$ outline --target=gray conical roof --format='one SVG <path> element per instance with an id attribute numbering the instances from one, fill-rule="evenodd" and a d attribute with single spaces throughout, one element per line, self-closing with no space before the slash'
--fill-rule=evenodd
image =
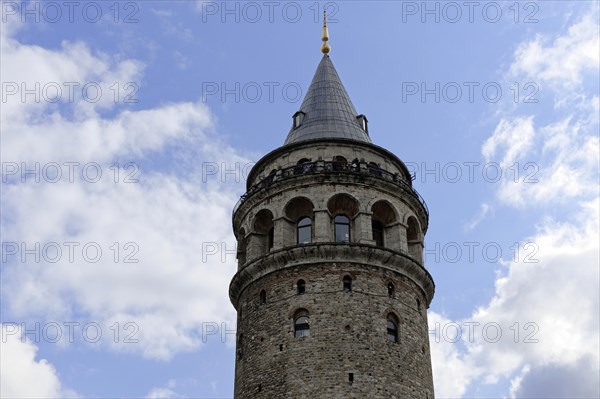
<path id="1" fill-rule="evenodd" d="M 300 109 L 305 115 L 300 126 L 296 130 L 292 127 L 285 141 L 285 145 L 307 140 L 322 139 L 348 139 L 371 143 L 371 139 L 361 127 L 357 119 L 358 115 L 328 55 L 324 55 L 317 69 Z"/>

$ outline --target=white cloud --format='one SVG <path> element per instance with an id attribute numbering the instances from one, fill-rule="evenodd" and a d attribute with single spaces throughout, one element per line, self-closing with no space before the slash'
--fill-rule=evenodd
<path id="1" fill-rule="evenodd" d="M 547 397 L 576 398 L 599 397 L 599 312 L 600 197 L 598 190 L 598 97 L 592 93 L 598 78 L 585 73 L 598 70 L 598 25 L 592 17 L 585 16 L 547 46 L 549 39 L 541 36 L 520 46 L 508 76 L 521 81 L 535 75 L 555 91 L 557 108 L 550 114 L 524 116 L 515 111 L 502 114 L 494 131 L 482 146 L 482 156 L 489 162 L 497 162 L 506 169 L 518 162 L 521 172 L 517 183 L 512 174 L 495 187 L 499 204 L 546 211 L 540 219 L 532 221 L 536 233 L 521 240 L 529 245 L 521 248 L 518 258 L 499 271 L 494 295 L 488 303 L 474 310 L 470 317 L 456 321 L 462 328 L 462 340 L 456 344 L 432 341 L 436 397 L 458 397 L 474 394 L 489 384 L 506 384 L 506 396 L 522 398 Z M 451 323 L 433 312 L 430 322 Z M 466 323 L 477 323 L 471 338 Z M 495 340 L 497 326 L 503 335 Z M 533 166 L 526 168 L 527 162 L 533 162 Z"/>
<path id="2" fill-rule="evenodd" d="M 600 55 L 598 51 L 600 44 L 596 12 L 592 12 L 570 27 L 566 35 L 559 36 L 551 43 L 547 36 L 537 35 L 535 39 L 521 44 L 516 51 L 514 63 L 510 66 L 510 74 L 528 77 L 544 82 L 545 87 L 552 87 L 556 89 L 566 88 L 571 89 L 581 84 L 585 73 L 591 73 L 596 74 L 600 64 Z"/>
<path id="3" fill-rule="evenodd" d="M 503 378 L 512 378 L 512 392 L 529 392 L 526 396 L 520 394 L 515 397 L 544 397 L 545 387 L 534 382 L 547 381 L 548 376 L 565 373 L 561 379 L 562 392 L 598 392 L 598 355 L 600 348 L 597 338 L 600 333 L 597 319 L 600 309 L 598 296 L 600 237 L 600 201 L 596 199 L 581 205 L 577 217 L 569 222 L 546 221 L 540 226 L 537 234 L 529 239 L 536 246 L 521 250 L 518 262 L 510 263 L 505 275 L 497 279 L 495 295 L 488 304 L 476 309 L 469 319 L 454 321 L 461 326 L 462 339 L 458 344 L 452 343 L 454 330 L 450 328 L 444 337 L 444 325 L 454 322 L 432 312 L 428 316 L 431 331 L 440 322 L 438 343 L 431 337 L 436 395 L 440 397 L 462 397 L 471 383 L 494 383 Z M 475 323 L 472 336 L 469 332 L 468 323 Z M 575 397 L 554 392 L 555 397 Z M 496 341 L 496 334 L 499 330 L 502 334 Z"/>
<path id="4" fill-rule="evenodd" d="M 501 120 L 494 133 L 484 144 L 482 152 L 487 161 L 494 161 L 496 155 L 500 157 L 499 163 L 504 166 L 504 170 L 513 173 L 505 173 L 499 185 L 498 194 L 500 200 L 508 205 L 521 206 L 528 204 L 566 203 L 576 198 L 592 198 L 597 192 L 599 154 L 597 150 L 600 142 L 594 131 L 598 125 L 593 119 L 585 118 L 583 119 L 570 115 L 560 120 L 537 128 L 528 122 L 526 129 L 522 127 L 524 119 L 518 118 L 512 122 Z M 529 131 L 530 137 L 536 137 L 535 142 L 531 140 L 524 146 L 524 141 L 516 138 L 524 131 Z M 515 182 L 515 172 L 518 178 Z M 526 152 L 525 147 L 530 149 Z"/>
<path id="5" fill-rule="evenodd" d="M 598 367 L 597 360 L 592 357 L 587 357 L 571 365 L 546 367 L 535 370 L 527 369 L 511 387 L 510 394 L 510 398 L 529 399 L 536 399 L 542 397 L 554 397 L 574 399 L 583 399 L 599 397 L 599 392 L 598 387 L 600 382 L 598 378 Z"/>
<path id="6" fill-rule="evenodd" d="M 503 151 L 503 156 L 498 162 L 503 169 L 507 169 L 512 166 L 517 160 L 521 160 L 525 154 L 528 154 L 532 147 L 534 141 L 535 131 L 533 127 L 533 116 L 526 118 L 517 118 L 510 120 L 502 119 L 497 126 L 491 137 L 487 139 L 482 148 L 482 153 L 487 163 L 493 161 L 495 156 L 499 153 Z"/>
<path id="7" fill-rule="evenodd" d="M 149 399 L 171 399 L 180 398 L 180 396 L 175 392 L 168 388 L 154 388 L 147 394 L 146 398 Z"/>
<path id="8" fill-rule="evenodd" d="M 2 55 L 1 65 L 3 74 L 3 90 L 6 89 L 3 100 L 2 123 L 16 126 L 39 120 L 43 114 L 58 110 L 58 105 L 64 102 L 73 106 L 73 114 L 79 120 L 94 116 L 97 111 L 113 108 L 117 104 L 123 104 L 130 99 L 125 96 L 134 92 L 136 85 L 139 89 L 139 82 L 144 66 L 141 62 L 129 59 L 123 59 L 118 55 L 110 55 L 100 52 L 94 53 L 85 43 L 63 41 L 60 50 L 49 49 L 34 45 L 22 45 L 13 36 L 19 26 L 10 23 L 3 25 L 4 31 L 0 48 Z M 35 94 L 25 94 L 27 89 Z"/>
<path id="9" fill-rule="evenodd" d="M 428 315 L 428 321 L 430 332 L 430 338 L 431 354 L 433 369 L 433 376 L 435 391 L 437 397 L 458 398 L 462 397 L 466 391 L 467 387 L 476 374 L 477 374 L 465 358 L 465 355 L 459 349 L 452 339 L 444 339 L 442 329 L 452 321 L 435 312 L 429 310 Z M 436 334 L 431 334 L 434 330 Z"/>
<path id="10" fill-rule="evenodd" d="M 482 203 L 478 212 L 469 222 L 465 224 L 464 229 L 467 231 L 471 231 L 485 219 L 489 214 L 493 212 L 493 208 L 487 203 Z"/>
<path id="11" fill-rule="evenodd" d="M 508 114 L 502 116 L 493 133 L 482 146 L 482 154 L 487 162 L 498 162 L 505 172 L 498 191 L 499 200 L 507 204 L 521 207 L 530 204 L 542 205 L 572 201 L 577 198 L 593 199 L 597 192 L 599 154 L 598 149 L 600 142 L 597 136 L 600 110 L 597 89 L 597 73 L 600 68 L 598 10 L 594 5 L 589 13 L 569 27 L 565 34 L 554 38 L 537 34 L 535 39 L 521 44 L 516 51 L 507 76 L 509 80 L 526 81 L 534 78 L 545 91 L 554 95 L 555 109 L 552 116 L 542 113 L 527 116 Z M 514 171 L 518 171 L 516 182 Z"/>
<path id="12" fill-rule="evenodd" d="M 202 175 L 202 162 L 211 162 L 231 168 L 236 162 L 243 164 L 248 162 L 216 135 L 210 111 L 201 103 L 174 103 L 151 109 L 133 111 L 111 101 L 90 103 L 80 98 L 59 103 L 25 101 L 16 97 L 7 103 L 11 111 L 2 112 L 2 149 L 4 162 L 30 168 L 39 162 L 41 171 L 50 161 L 61 165 L 63 176 L 56 184 L 45 181 L 45 174 L 37 184 L 31 175 L 24 184 L 16 173 L 2 189 L 2 210 L 3 242 L 24 243 L 30 249 L 36 244 L 58 243 L 63 255 L 56 263 L 43 258 L 38 264 L 31 255 L 23 263 L 18 255 L 10 257 L 2 269 L 2 297 L 10 318 L 18 321 L 98 322 L 106 333 L 98 345 L 166 360 L 181 351 L 197 350 L 203 342 L 202 329 L 205 323 L 226 323 L 228 331 L 235 328 L 235 314 L 228 298 L 228 283 L 235 270 L 235 241 L 230 227 L 231 209 L 242 186 L 223 181 L 220 177 Z M 64 43 L 57 50 L 22 44 L 4 29 L 2 45 L 3 76 L 7 81 L 48 82 L 126 82 L 139 77 L 143 69 L 142 63 L 92 51 L 85 43 Z M 83 179 L 81 165 L 91 163 L 100 166 L 103 178 L 93 184 Z M 98 262 L 87 261 L 82 254 L 83 246 L 90 243 L 101 248 L 102 255 Z M 139 183 L 123 183 L 124 177 L 134 169 L 123 168 L 127 161 L 134 161 L 140 168 L 136 175 Z M 137 343 L 125 343 L 124 323 L 138 328 Z M 122 327 L 120 339 L 115 342 L 108 328 L 117 321 Z M 64 162 L 77 162 L 73 182 L 69 181 L 69 170 Z M 69 250 L 64 242 L 75 242 L 74 261 L 69 260 Z M 113 117 L 102 117 L 100 110 L 113 110 Z M 121 162 L 117 181 L 113 161 Z M 206 255 L 204 249 L 214 249 L 216 244 L 219 252 Z M 128 254 L 139 263 L 124 262 Z M 218 336 L 209 342 L 220 342 L 222 338 Z"/>
<path id="13" fill-rule="evenodd" d="M 156 387 L 150 390 L 146 397 L 148 399 L 174 399 L 182 397 L 173 390 L 176 386 L 176 382 L 174 380 L 170 380 L 165 387 Z"/>
<path id="14" fill-rule="evenodd" d="M 0 347 L 2 355 L 0 359 L 0 397 L 7 398 L 46 398 L 75 397 L 74 392 L 63 388 L 56 370 L 51 363 L 44 359 L 36 359 L 38 349 L 36 345 L 27 340 L 22 341 L 19 326 L 2 324 L 0 328 L 2 332 L 2 340 Z"/>

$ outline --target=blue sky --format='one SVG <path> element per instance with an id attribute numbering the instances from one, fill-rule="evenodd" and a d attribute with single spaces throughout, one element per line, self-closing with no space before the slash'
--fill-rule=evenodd
<path id="1" fill-rule="evenodd" d="M 2 128 L 1 397 L 227 398 L 233 394 L 235 312 L 227 297 L 228 284 L 235 271 L 235 242 L 231 229 L 231 210 L 245 189 L 244 179 L 249 167 L 263 155 L 282 144 L 319 61 L 322 8 L 328 8 L 332 60 L 358 112 L 368 116 L 373 142 L 397 154 L 416 174 L 414 185 L 429 205 L 430 223 L 426 238 L 426 266 L 436 281 L 436 294 L 429 311 L 436 397 L 446 398 L 598 397 L 599 371 L 598 224 L 599 5 L 593 1 L 451 2 L 202 2 L 198 1 L 44 2 L 2 2 L 1 48 Z"/>

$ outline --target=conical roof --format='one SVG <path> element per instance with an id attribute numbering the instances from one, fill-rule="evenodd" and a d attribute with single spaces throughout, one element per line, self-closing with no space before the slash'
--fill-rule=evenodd
<path id="1" fill-rule="evenodd" d="M 286 145 L 308 140 L 323 139 L 347 139 L 371 143 L 371 139 L 362 127 L 357 117 L 358 115 L 345 89 L 329 56 L 325 54 L 318 66 L 312 81 L 300 108 L 304 115 L 299 126 L 293 125 L 285 141 Z"/>

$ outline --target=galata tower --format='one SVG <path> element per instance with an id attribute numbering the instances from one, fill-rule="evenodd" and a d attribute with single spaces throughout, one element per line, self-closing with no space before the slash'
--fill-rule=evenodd
<path id="1" fill-rule="evenodd" d="M 229 294 L 237 315 L 235 398 L 398 398 L 432 399 L 434 395 L 427 318 L 427 309 L 434 295 L 434 281 L 424 266 L 423 244 L 428 225 L 428 210 L 424 201 L 412 186 L 411 176 L 406 166 L 396 155 L 372 143 L 367 117 L 357 113 L 330 59 L 327 26 L 324 22 L 322 57 L 300 108 L 292 117 L 292 126 L 283 145 L 262 157 L 248 175 L 247 190 L 233 210 L 233 228 L 237 240 L 238 270 L 231 282 Z"/>

